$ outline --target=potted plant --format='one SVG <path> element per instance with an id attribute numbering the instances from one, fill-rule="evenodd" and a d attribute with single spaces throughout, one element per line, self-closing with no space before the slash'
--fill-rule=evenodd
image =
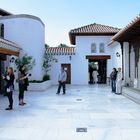
<path id="1" fill-rule="evenodd" d="M 25 68 L 26 73 L 28 73 L 31 69 L 32 71 L 32 69 L 35 64 L 35 58 L 34 60 L 32 56 L 28 56 L 26 53 L 25 55 L 16 59 L 15 62 L 17 68 L 18 70 L 20 66 L 24 66 Z M 15 88 L 18 90 L 18 84 L 16 84 Z"/>
<path id="2" fill-rule="evenodd" d="M 42 66 L 45 73 L 44 78 L 44 80 L 47 79 L 45 80 L 49 79 L 50 81 L 50 77 L 48 73 L 51 69 L 51 65 L 54 60 L 56 63 L 57 59 L 55 58 L 54 58 L 52 54 L 47 54 L 45 51 L 43 61 L 43 65 Z"/>
<path id="3" fill-rule="evenodd" d="M 32 80 L 30 81 L 30 85 L 28 89 L 28 90 L 33 91 L 43 91 L 50 87 L 51 85 L 50 75 L 48 74 L 51 69 L 51 65 L 52 61 L 56 60 L 51 54 L 47 54 L 46 51 L 44 54 L 42 67 L 45 74 L 44 75 L 42 79 L 43 80 Z M 50 46 L 46 45 L 45 44 L 45 48 L 47 48 Z"/>

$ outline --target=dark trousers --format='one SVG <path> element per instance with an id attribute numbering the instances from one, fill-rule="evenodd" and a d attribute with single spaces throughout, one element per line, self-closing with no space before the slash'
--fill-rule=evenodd
<path id="1" fill-rule="evenodd" d="M 7 95 L 9 102 L 9 106 L 12 110 L 13 106 L 13 92 L 11 91 L 12 92 L 8 92 Z"/>
<path id="2" fill-rule="evenodd" d="M 65 82 L 59 82 L 58 91 L 57 92 L 59 95 L 61 88 L 62 86 L 63 88 L 63 94 L 67 93 L 66 92 L 66 86 Z"/>
<path id="3" fill-rule="evenodd" d="M 111 80 L 111 82 L 112 92 L 116 92 L 116 80 Z"/>
<path id="4" fill-rule="evenodd" d="M 24 94 L 25 88 L 24 90 L 24 85 L 19 85 L 19 101 L 24 99 Z"/>

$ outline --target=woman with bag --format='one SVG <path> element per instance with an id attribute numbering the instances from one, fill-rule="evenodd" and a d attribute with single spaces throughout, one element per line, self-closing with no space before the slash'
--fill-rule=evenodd
<path id="1" fill-rule="evenodd" d="M 13 97 L 14 83 L 15 76 L 14 75 L 13 69 L 14 68 L 10 67 L 7 69 L 7 73 L 4 77 L 3 75 L 3 78 L 6 82 L 6 94 L 8 98 L 9 102 L 9 107 L 5 109 L 8 110 L 12 110 L 13 108 Z"/>
<path id="2" fill-rule="evenodd" d="M 25 71 L 25 67 L 24 66 L 20 66 L 18 75 L 19 87 L 19 104 L 20 106 L 24 106 L 26 103 L 24 101 L 24 91 L 27 90 L 27 86 L 28 86 L 26 81 L 28 80 L 28 75 L 26 75 Z"/>

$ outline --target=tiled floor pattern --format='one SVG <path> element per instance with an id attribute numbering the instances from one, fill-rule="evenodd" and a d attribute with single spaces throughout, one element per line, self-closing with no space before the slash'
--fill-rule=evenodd
<path id="1" fill-rule="evenodd" d="M 140 140 L 140 105 L 139 105 L 120 95 L 115 95 L 110 92 L 110 88 L 104 85 L 93 85 L 89 86 L 67 86 L 67 95 L 56 95 L 56 87 L 52 87 L 44 92 L 29 92 L 25 93 L 27 105 L 23 107 L 18 107 L 17 93 L 14 93 L 14 111 L 5 111 L 4 108 L 7 107 L 7 98 L 0 96 L 0 140 Z M 87 128 L 87 132 L 76 132 L 76 128 Z"/>

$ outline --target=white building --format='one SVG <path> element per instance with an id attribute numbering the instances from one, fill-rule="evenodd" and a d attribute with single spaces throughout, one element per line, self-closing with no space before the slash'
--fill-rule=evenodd
<path id="1" fill-rule="evenodd" d="M 3 36 L 2 38 L 11 42 L 17 43 L 19 47 L 20 45 L 21 50 L 19 54 L 19 57 L 21 57 L 26 54 L 33 57 L 34 60 L 35 58 L 35 67 L 34 65 L 32 72 L 31 70 L 32 75 L 31 79 L 36 80 L 42 80 L 43 75 L 42 66 L 42 60 L 44 52 L 45 38 L 45 27 L 43 23 L 40 18 L 30 15 L 14 15 L 3 10 L 0 10 L 8 14 L 6 14 L 1 16 L 0 19 L 1 28 L 3 28 Z M 11 65 L 13 66 L 15 64 L 9 64 L 9 59 L 14 56 L 12 56 L 7 58 L 7 65 Z"/>
<path id="2" fill-rule="evenodd" d="M 52 82 L 53 84 L 57 84 L 57 80 L 59 71 L 60 71 L 60 67 L 63 66 L 66 68 L 68 77 L 67 82 L 68 83 L 74 85 L 87 85 L 92 79 L 92 73 L 93 69 L 89 66 L 92 63 L 96 64 L 98 68 L 99 78 L 99 82 L 102 83 L 106 83 L 107 77 L 109 77 L 113 67 L 117 67 L 120 66 L 120 62 L 119 64 L 115 63 L 115 60 L 111 58 L 120 59 L 121 59 L 121 56 L 117 58 L 117 57 L 116 53 L 120 53 L 120 50 L 118 49 L 115 50 L 110 47 L 108 47 L 110 40 L 114 35 L 120 31 L 120 29 L 108 26 L 98 24 L 94 23 L 94 24 L 89 25 L 79 28 L 70 31 L 69 33 L 70 41 L 72 45 L 75 45 L 75 48 L 72 47 L 68 48 L 48 48 L 47 51 L 48 54 L 53 54 L 53 55 L 58 61 L 52 63 L 51 76 Z"/>
<path id="3" fill-rule="evenodd" d="M 47 51 L 48 54 L 52 54 L 58 61 L 52 63 L 51 75 L 52 83 L 57 85 L 57 77 L 61 67 L 62 66 L 66 67 L 67 72 L 68 76 L 67 83 L 75 85 L 87 85 L 91 79 L 91 74 L 93 69 L 89 67 L 89 64 L 93 62 L 98 65 L 98 70 L 100 77 L 100 83 L 106 83 L 107 81 L 106 79 L 109 77 L 113 67 L 117 68 L 121 67 L 123 75 L 124 82 L 123 80 L 123 85 L 133 87 L 140 90 L 140 40 L 139 42 L 140 36 L 140 16 L 139 16 L 135 19 L 123 29 L 121 31 L 120 29 L 102 25 L 98 24 L 93 24 L 75 29 L 70 31 L 69 34 L 71 44 L 76 46 L 75 47 L 63 48 L 48 48 Z M 123 88 L 123 93 L 128 93 L 129 88 Z M 131 93 L 139 93 L 139 90 L 132 91 L 133 90 L 131 87 Z M 130 97 L 133 98 L 134 94 Z M 138 98 L 137 95 L 134 96 Z"/>
<path id="4" fill-rule="evenodd" d="M 30 80 L 42 80 L 43 76 L 42 64 L 44 52 L 45 42 L 45 27 L 43 23 L 40 18 L 30 15 L 23 15 L 25 14 L 19 15 L 15 15 L 8 12 L 2 9 L 0 9 L 0 75 L 4 74 L 5 72 L 5 68 L 8 66 L 12 66 L 16 71 L 16 67 L 15 63 L 11 63 L 11 60 L 15 60 L 17 57 L 21 57 L 26 54 L 29 56 L 32 56 L 35 61 L 35 65 L 31 71 L 32 75 Z M 3 90 L 3 81 L 0 80 L 0 91 Z"/>
<path id="5" fill-rule="evenodd" d="M 140 89 L 140 39 L 140 16 L 139 16 L 135 19 L 123 29 L 119 32 L 113 37 L 111 43 L 108 45 L 113 49 L 120 48 L 122 56 L 122 60 L 121 58 L 122 63 L 123 77 L 126 85 L 127 84 L 131 86 L 135 86 L 133 87 L 136 88 Z"/>

